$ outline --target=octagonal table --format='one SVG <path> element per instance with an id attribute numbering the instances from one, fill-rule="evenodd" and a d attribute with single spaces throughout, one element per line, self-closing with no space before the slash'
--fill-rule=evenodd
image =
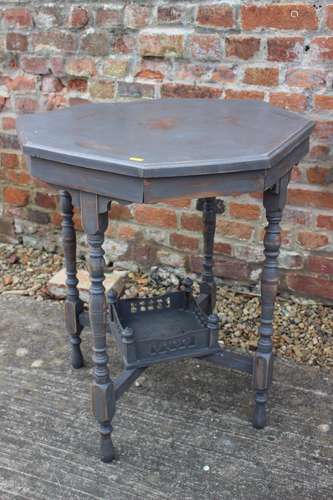
<path id="1" fill-rule="evenodd" d="M 72 345 L 72 364 L 75 369 L 84 366 L 80 346 L 80 335 L 85 325 L 90 324 L 94 340 L 94 379 L 92 389 L 93 410 L 100 427 L 102 460 L 108 462 L 114 458 L 111 423 L 116 401 L 147 366 L 163 361 L 189 357 L 199 358 L 224 366 L 239 369 L 252 374 L 255 393 L 254 426 L 261 429 L 266 423 L 267 394 L 272 380 L 272 324 L 274 304 L 278 288 L 278 257 L 280 245 L 280 225 L 291 169 L 307 152 L 313 123 L 298 115 L 255 101 L 190 100 L 165 100 L 88 104 L 57 111 L 18 117 L 18 132 L 23 151 L 28 157 L 31 174 L 59 189 L 63 218 L 62 229 L 67 277 L 67 298 L 65 304 L 66 325 Z M 203 268 L 199 297 L 193 296 L 191 279 L 186 278 L 180 290 L 158 297 L 143 299 L 121 299 L 112 290 L 106 301 L 103 283 L 104 252 L 102 247 L 111 202 L 115 200 L 121 203 L 153 203 L 180 197 L 198 198 L 197 207 L 203 214 L 203 237 L 204 245 Z M 263 191 L 263 201 L 268 222 L 264 240 L 265 259 L 262 276 L 262 307 L 258 347 L 253 357 L 222 349 L 218 343 L 219 322 L 214 310 L 216 289 L 213 272 L 213 247 L 217 213 L 223 213 L 223 203 L 217 195 Z M 89 247 L 89 270 L 91 279 L 89 314 L 85 313 L 77 288 L 76 265 L 76 239 L 73 221 L 73 206 L 79 208 Z M 108 329 L 115 337 L 124 360 L 124 372 L 114 381 L 110 378 L 106 341 Z"/>

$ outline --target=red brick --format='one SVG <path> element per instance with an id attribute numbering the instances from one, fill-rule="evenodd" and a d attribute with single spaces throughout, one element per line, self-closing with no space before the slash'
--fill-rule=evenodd
<path id="1" fill-rule="evenodd" d="M 238 37 L 234 36 L 232 37 L 227 37 L 225 41 L 225 48 L 227 57 L 231 57 L 238 58 L 243 60 L 247 60 L 251 58 L 259 52 L 260 48 L 260 38 L 250 37 Z"/>
<path id="2" fill-rule="evenodd" d="M 308 231 L 303 231 L 299 233 L 298 232 L 297 240 L 300 245 L 309 250 L 313 250 L 324 246 L 328 244 L 329 240 L 327 236 L 323 234 L 320 234 Z"/>
<path id="3" fill-rule="evenodd" d="M 312 42 L 312 46 L 315 46 L 317 50 L 315 52 L 315 62 L 318 62 L 318 59 L 322 61 L 332 61 L 333 59 L 333 38 L 332 36 L 330 37 L 318 37 L 313 39 Z"/>
<path id="4" fill-rule="evenodd" d="M 130 225 L 124 225 L 122 224 L 118 229 L 118 236 L 120 239 L 129 240 L 133 240 L 138 233 L 138 229 L 134 226 Z"/>
<path id="5" fill-rule="evenodd" d="M 326 74 L 323 70 L 317 69 L 299 69 L 291 68 L 287 70 L 286 77 L 286 82 L 289 86 L 293 86 L 308 89 L 319 87 L 326 87 Z"/>
<path id="6" fill-rule="evenodd" d="M 137 38 L 132 35 L 127 34 L 123 33 L 119 33 L 113 38 L 111 46 L 113 52 L 123 54 L 128 54 L 132 53 L 136 49 L 138 42 L 137 43 Z"/>
<path id="7" fill-rule="evenodd" d="M 183 84 L 167 84 L 163 84 L 161 88 L 161 97 L 171 97 L 194 98 L 217 98 L 221 96 L 222 90 L 218 88 L 211 87 L 205 86 L 189 85 Z"/>
<path id="8" fill-rule="evenodd" d="M 56 200 L 54 195 L 50 195 L 46 193 L 38 192 L 37 192 L 35 196 L 35 203 L 36 205 L 46 209 L 55 209 L 56 207 Z"/>
<path id="9" fill-rule="evenodd" d="M 216 28 L 232 28 L 234 25 L 234 12 L 231 6 L 226 4 L 218 5 L 212 4 L 214 5 L 207 5 L 199 6 L 196 21 L 198 25 Z"/>
<path id="10" fill-rule="evenodd" d="M 177 225 L 176 213 L 172 210 L 144 205 L 140 205 L 135 208 L 135 218 L 138 223 L 143 224 L 166 228 L 175 228 Z"/>
<path id="11" fill-rule="evenodd" d="M 107 34 L 103 32 L 91 32 L 93 33 L 88 33 L 81 37 L 80 49 L 84 52 L 88 53 L 89 55 L 96 56 L 104 56 L 108 55 L 110 51 L 109 44 L 109 39 Z"/>
<path id="12" fill-rule="evenodd" d="M 245 90 L 241 90 L 227 89 L 225 92 L 225 99 L 246 99 L 259 100 L 263 100 L 264 98 L 264 92 L 256 91 Z"/>
<path id="13" fill-rule="evenodd" d="M 239 280 L 247 280 L 249 277 L 249 269 L 247 263 L 243 261 L 237 259 L 233 259 L 229 257 L 216 256 L 214 260 L 214 274 L 221 278 Z M 201 273 L 203 268 L 202 265 L 202 257 L 191 255 L 189 261 L 191 271 L 197 273 Z"/>
<path id="14" fill-rule="evenodd" d="M 67 83 L 67 89 L 70 91 L 82 92 L 86 92 L 87 90 L 88 83 L 86 79 L 80 78 L 73 78 L 75 79 L 70 79 Z"/>
<path id="15" fill-rule="evenodd" d="M 19 165 L 19 158 L 17 154 L 13 153 L 1 153 L 1 166 L 5 168 L 6 169 L 13 169 L 18 167 Z"/>
<path id="16" fill-rule="evenodd" d="M 32 113 L 38 110 L 38 102 L 36 99 L 25 97 L 17 97 L 15 101 L 15 110 L 20 113 Z"/>
<path id="17" fill-rule="evenodd" d="M 137 67 L 135 76 L 142 79 L 163 80 L 171 68 L 170 61 L 163 59 L 153 59 L 150 58 L 146 59 L 142 59 Z"/>
<path id="18" fill-rule="evenodd" d="M 125 205 L 112 203 L 111 211 L 110 211 L 109 215 L 112 220 L 118 220 L 127 221 L 132 219 L 131 211 L 130 211 L 129 207 Z"/>
<path id="19" fill-rule="evenodd" d="M 280 107 L 289 110 L 297 112 L 305 111 L 307 104 L 307 99 L 306 95 L 300 94 L 296 94 L 281 92 L 277 92 L 275 93 L 271 93 L 269 99 L 270 104 L 274 106 Z"/>
<path id="20" fill-rule="evenodd" d="M 230 244 L 225 243 L 216 241 L 214 244 L 214 253 L 222 254 L 227 255 L 231 255 L 232 253 L 232 248 Z"/>
<path id="21" fill-rule="evenodd" d="M 76 76 L 88 77 L 95 76 L 97 71 L 95 61 L 91 59 L 83 57 L 74 57 L 76 58 L 71 58 L 67 61 L 66 66 L 66 72 L 71 75 Z"/>
<path id="22" fill-rule="evenodd" d="M 244 82 L 251 85 L 274 86 L 278 85 L 279 77 L 279 68 L 261 68 L 257 67 L 255 68 L 246 68 L 244 76 Z"/>
<path id="23" fill-rule="evenodd" d="M 188 37 L 188 44 L 189 48 L 190 56 L 195 59 L 214 60 L 219 60 L 222 56 L 222 52 L 221 39 L 218 34 L 193 34 Z"/>
<path id="24" fill-rule="evenodd" d="M 311 272 L 326 275 L 333 275 L 333 259 L 322 256 L 316 255 L 311 255 L 308 259 L 306 265 L 307 269 Z"/>
<path id="25" fill-rule="evenodd" d="M 255 220 L 260 218 L 261 214 L 261 210 L 259 206 L 258 205 L 248 204 L 242 204 L 233 202 L 229 202 L 229 213 L 231 217 L 240 218 L 251 220 Z"/>
<path id="26" fill-rule="evenodd" d="M 80 6 L 73 6 L 71 10 L 68 22 L 69 27 L 79 29 L 84 27 L 88 24 L 89 20 L 89 15 L 88 10 Z"/>
<path id="27" fill-rule="evenodd" d="M 332 140 L 333 136 L 333 121 L 319 121 L 318 123 L 317 121 L 315 128 L 313 132 L 313 136 L 318 138 L 321 139 L 325 139 Z"/>
<path id="28" fill-rule="evenodd" d="M 150 12 L 150 8 L 144 5 L 140 5 L 130 4 L 125 7 L 124 19 L 124 23 L 126 27 L 133 29 L 137 29 L 145 27 L 149 24 Z"/>
<path id="29" fill-rule="evenodd" d="M 54 76 L 50 75 L 46 76 L 43 76 L 41 86 L 41 91 L 47 93 L 57 92 L 61 92 L 64 87 L 64 86 L 59 78 L 55 78 Z"/>
<path id="30" fill-rule="evenodd" d="M 300 37 L 285 37 L 283 38 L 279 37 L 277 38 L 271 38 L 267 40 L 268 58 L 269 61 L 288 62 L 297 60 L 303 55 L 303 49 L 304 39 Z"/>
<path id="31" fill-rule="evenodd" d="M 317 218 L 317 226 L 321 228 L 327 229 L 331 231 L 333 231 L 333 216 L 329 215 L 320 214 Z"/>
<path id="32" fill-rule="evenodd" d="M 157 12 L 157 22 L 160 23 L 165 24 L 169 24 L 180 23 L 182 20 L 184 13 L 184 8 L 183 10 L 180 6 L 176 6 L 172 5 L 174 6 L 159 6 Z"/>
<path id="33" fill-rule="evenodd" d="M 15 206 L 19 207 L 26 206 L 28 202 L 29 198 L 29 192 L 16 187 L 11 186 L 7 186 L 4 190 L 4 201 L 9 204 Z"/>
<path id="34" fill-rule="evenodd" d="M 333 111 L 333 96 L 329 95 L 315 95 L 314 98 L 314 109 L 318 111 Z"/>
<path id="35" fill-rule="evenodd" d="M 330 175 L 331 173 L 329 168 L 322 167 L 318 166 L 314 166 L 307 169 L 307 179 L 310 184 L 315 184 L 326 185 L 330 183 L 331 182 Z"/>
<path id="36" fill-rule="evenodd" d="M 202 217 L 199 214 L 183 213 L 181 217 L 181 227 L 187 230 L 192 231 L 202 231 L 203 227 L 202 221 Z"/>
<path id="37" fill-rule="evenodd" d="M 3 15 L 5 23 L 8 28 L 28 28 L 32 26 L 32 17 L 30 13 L 27 9 L 23 8 L 11 8 L 5 10 Z"/>
<path id="38" fill-rule="evenodd" d="M 309 157 L 315 159 L 325 159 L 329 156 L 330 152 L 330 150 L 329 146 L 320 144 L 317 144 L 312 146 L 309 153 Z"/>
<path id="39" fill-rule="evenodd" d="M 327 28 L 333 30 L 333 4 L 326 6 L 325 13 L 325 20 Z"/>
<path id="40" fill-rule="evenodd" d="M 160 81 L 164 79 L 164 75 L 161 72 L 148 69 L 143 69 L 145 70 L 138 71 L 135 75 L 136 79 L 137 78 L 152 80 L 160 80 Z"/>
<path id="41" fill-rule="evenodd" d="M 20 51 L 22 52 L 27 50 L 28 46 L 28 40 L 27 36 L 19 33 L 15 33 L 11 32 L 12 33 L 7 33 L 6 42 L 6 46 L 7 50 L 12 51 Z"/>
<path id="42" fill-rule="evenodd" d="M 251 238 L 253 231 L 253 227 L 247 224 L 240 222 L 230 221 L 223 219 L 218 219 L 216 226 L 217 233 L 218 233 L 225 237 L 238 238 L 242 240 L 248 240 Z"/>
<path id="43" fill-rule="evenodd" d="M 211 77 L 211 82 L 225 83 L 232 82 L 234 81 L 236 77 L 235 73 L 232 69 L 227 67 L 223 65 L 218 65 L 214 70 Z"/>
<path id="44" fill-rule="evenodd" d="M 284 209 L 283 216 L 283 223 L 288 224 L 295 225 L 306 225 L 304 224 L 310 225 L 311 215 L 310 213 L 303 210 L 296 209 L 288 206 Z"/>
<path id="45" fill-rule="evenodd" d="M 117 27 L 122 25 L 123 17 L 123 13 L 122 9 L 120 9 L 109 7 L 102 7 L 97 9 L 96 14 L 96 26 L 106 28 L 110 28 Z"/>
<path id="46" fill-rule="evenodd" d="M 13 79 L 9 78 L 6 79 L 6 86 L 12 91 L 26 91 L 35 90 L 36 82 L 35 78 L 26 76 L 18 76 L 14 78 Z"/>
<path id="47" fill-rule="evenodd" d="M 300 30 L 316 30 L 318 26 L 318 21 L 315 8 L 313 5 L 300 4 L 278 4 L 277 3 L 270 5 L 245 5 L 241 7 L 241 21 L 243 29 L 250 30 L 260 28 L 271 28 L 291 30 L 293 31 Z"/>
<path id="48" fill-rule="evenodd" d="M 6 171 L 5 175 L 6 179 L 7 179 L 16 184 L 23 185 L 31 185 L 32 179 L 32 177 L 26 172 L 21 170 L 17 170 L 11 169 Z"/>
<path id="49" fill-rule="evenodd" d="M 20 61 L 20 65 L 23 70 L 28 73 L 37 74 L 47 74 L 49 71 L 49 67 L 48 69 L 49 63 L 48 58 L 40 56 L 25 55 L 21 57 Z"/>
<path id="50" fill-rule="evenodd" d="M 52 92 L 50 93 L 43 93 L 44 99 L 41 100 L 41 109 L 43 110 L 50 111 L 55 109 L 64 107 L 66 104 L 66 100 L 64 95 L 62 94 Z"/>
<path id="51" fill-rule="evenodd" d="M 61 55 L 57 56 L 54 56 L 50 58 L 50 65 L 51 71 L 53 75 L 58 77 L 62 77 L 66 76 L 65 65 L 65 58 Z"/>
<path id="52" fill-rule="evenodd" d="M 49 31 L 45 32 L 36 32 L 32 34 L 32 45 L 35 50 L 56 50 L 68 52 L 74 52 L 76 49 L 76 39 L 75 34 L 58 31 L 54 31 L 50 32 Z"/>
<path id="53" fill-rule="evenodd" d="M 325 299 L 333 300 L 333 281 L 323 279 L 316 277 L 311 277 L 293 273 L 288 275 L 286 280 L 288 288 L 297 293 L 308 296 L 317 297 Z"/>
<path id="54" fill-rule="evenodd" d="M 15 130 L 16 128 L 16 121 L 15 117 L 3 117 L 2 122 L 2 126 L 3 130 Z"/>
<path id="55" fill-rule="evenodd" d="M 294 205 L 309 207 L 327 209 L 333 209 L 333 193 L 303 189 L 294 188 L 293 186 L 288 189 L 288 203 Z"/>
<path id="56" fill-rule="evenodd" d="M 199 245 L 199 239 L 197 238 L 184 235 L 177 233 L 172 233 L 170 236 L 170 244 L 175 247 L 182 250 L 187 250 L 194 251 L 198 249 Z"/>
<path id="57" fill-rule="evenodd" d="M 179 198 L 175 199 L 172 199 L 164 200 L 163 203 L 170 206 L 177 208 L 189 208 L 191 204 L 191 199 L 187 198 Z"/>
<path id="58" fill-rule="evenodd" d="M 141 32 L 139 36 L 139 48 L 141 56 L 165 57 L 169 56 L 180 57 L 184 56 L 184 35 L 181 33 L 171 33 L 163 31 L 159 32 Z"/>

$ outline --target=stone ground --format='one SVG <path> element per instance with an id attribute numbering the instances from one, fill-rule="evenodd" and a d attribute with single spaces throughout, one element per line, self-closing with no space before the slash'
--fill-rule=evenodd
<path id="1" fill-rule="evenodd" d="M 0 300 L 0 434 L 0 500 L 26 499 L 33 500 L 80 500 L 97 499 L 106 500 L 159 499 L 186 500 L 313 500 L 333 499 L 333 388 L 331 374 L 316 367 L 298 365 L 286 360 L 276 362 L 275 378 L 271 393 L 269 426 L 263 431 L 255 431 L 250 424 L 252 393 L 248 375 L 191 360 L 161 365 L 149 369 L 119 402 L 114 422 L 114 441 L 120 457 L 112 464 L 102 464 L 98 458 L 98 442 L 95 423 L 90 413 L 89 389 L 91 365 L 89 329 L 83 332 L 83 350 L 88 366 L 73 373 L 69 366 L 62 314 L 62 305 L 53 301 L 37 301 L 33 298 L 1 295 Z M 113 375 L 119 373 L 121 364 L 110 338 L 110 348 Z"/>

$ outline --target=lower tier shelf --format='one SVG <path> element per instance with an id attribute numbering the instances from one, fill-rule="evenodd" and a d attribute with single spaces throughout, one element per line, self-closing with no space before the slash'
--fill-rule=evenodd
<path id="1" fill-rule="evenodd" d="M 209 317 L 202 311 L 191 293 L 180 291 L 157 297 L 142 299 L 126 299 L 118 300 L 114 296 L 110 301 L 110 329 L 116 338 L 123 357 L 125 368 L 135 368 L 148 366 L 160 362 L 184 358 L 209 355 L 219 351 L 218 341 L 218 321 L 216 316 Z"/>

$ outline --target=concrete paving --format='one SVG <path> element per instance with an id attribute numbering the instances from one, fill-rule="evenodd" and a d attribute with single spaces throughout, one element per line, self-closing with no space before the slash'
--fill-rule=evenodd
<path id="1" fill-rule="evenodd" d="M 333 499 L 333 379 L 325 372 L 280 361 L 276 363 L 275 378 L 271 393 L 268 427 L 262 431 L 253 430 L 250 422 L 252 402 L 252 392 L 249 376 L 192 360 L 160 365 L 149 369 L 119 402 L 114 422 L 114 440 L 119 456 L 113 464 L 102 464 L 98 458 L 98 438 L 95 422 L 90 412 L 89 389 L 91 374 L 90 330 L 83 331 L 83 349 L 87 367 L 75 372 L 71 371 L 62 313 L 62 304 L 53 301 L 39 302 L 33 299 L 13 296 L 0 296 L 0 500 L 55 500 L 60 499 L 83 500 L 93 499 L 114 500 L 151 499 L 193 500 L 270 500 L 320 500 Z M 110 349 L 113 375 L 119 373 L 122 365 L 111 338 Z"/>

